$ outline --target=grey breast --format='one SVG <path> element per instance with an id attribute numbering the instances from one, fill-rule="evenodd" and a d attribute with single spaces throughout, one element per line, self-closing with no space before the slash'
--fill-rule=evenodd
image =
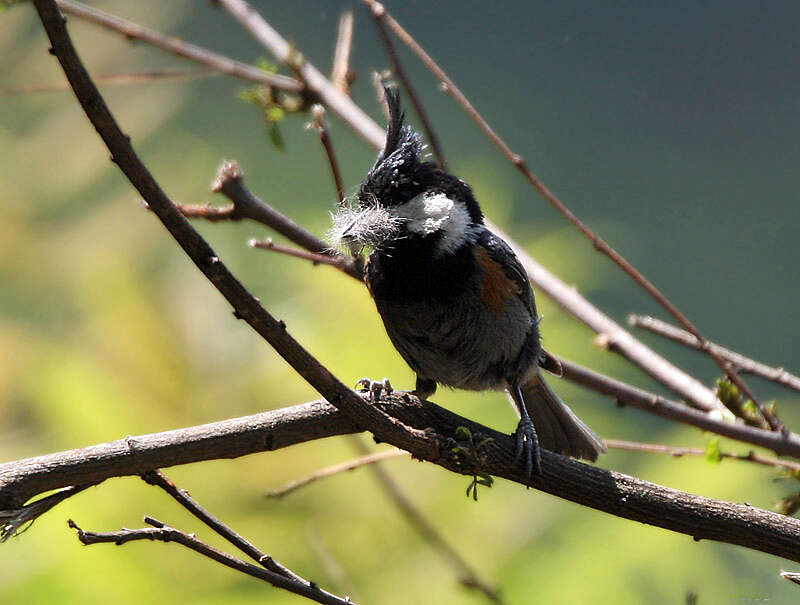
<path id="1" fill-rule="evenodd" d="M 478 297 L 477 291 L 471 289 L 458 297 L 444 300 L 404 303 L 376 300 L 376 304 L 385 319 L 385 326 L 390 339 L 406 361 L 417 374 L 447 386 L 471 390 L 502 389 L 518 358 L 532 326 L 531 314 L 517 296 L 510 297 L 503 312 L 494 313 Z"/>

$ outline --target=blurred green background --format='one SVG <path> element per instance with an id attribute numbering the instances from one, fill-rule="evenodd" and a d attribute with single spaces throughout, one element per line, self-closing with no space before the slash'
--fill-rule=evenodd
<path id="1" fill-rule="evenodd" d="M 450 2 L 390 2 L 388 7 L 445 68 L 498 131 L 568 205 L 666 292 L 711 339 L 773 364 L 799 368 L 797 188 L 800 83 L 796 2 L 490 3 Z M 0 12 L 0 201 L 0 460 L 4 461 L 261 411 L 317 397 L 228 307 L 168 236 L 115 167 L 70 92 L 11 95 L 7 89 L 62 80 L 30 4 Z M 786 561 L 625 521 L 500 481 L 475 502 L 463 496 L 469 479 L 400 458 L 385 465 L 485 580 L 499 587 L 508 603 L 681 603 L 692 589 L 703 603 L 796 603 L 799 589 L 777 576 Z M 355 455 L 345 439 L 330 439 L 271 453 L 169 469 L 168 475 L 248 538 L 297 572 L 362 603 L 481 603 L 486 599 L 459 586 L 451 569 L 407 524 L 365 470 L 338 476 L 278 501 L 265 499 L 264 490 Z M 67 517 L 98 532 L 140 526 L 145 513 L 222 545 L 158 490 L 135 478 L 111 480 L 55 508 L 22 536 L 0 546 L 0 603 L 295 603 L 296 598 L 170 545 L 144 543 L 83 548 L 65 524 Z M 335 198 L 324 155 L 301 115 L 280 124 L 285 150 L 272 146 L 258 110 L 236 99 L 246 83 L 222 77 L 104 88 L 105 97 L 147 165 L 175 201 L 217 202 L 207 188 L 221 159 L 238 159 L 252 190 L 317 233 L 324 234 Z M 363 286 L 329 269 L 246 247 L 248 238 L 272 235 L 256 224 L 197 224 L 226 263 L 303 344 L 345 382 L 389 376 L 397 388 L 411 387 L 413 375 L 392 348 Z M 415 62 L 407 62 L 456 172 L 472 185 L 486 212 L 546 265 L 621 322 L 629 312 L 660 313 L 659 309 L 543 202 Z M 768 508 L 797 487 L 768 470 L 748 464 L 611 452 L 599 464 L 676 488 Z M 354 98 L 380 121 L 369 72 L 388 66 L 368 16 L 355 2 L 255 3 L 322 71 L 328 71 L 339 13 L 355 7 Z M 267 56 L 228 16 L 208 4 L 173 0 L 167 3 L 97 2 L 98 7 L 248 61 Z M 601 436 L 703 447 L 710 438 L 555 380 L 556 389 Z M 71 33 L 92 74 L 103 75 L 192 67 L 173 57 L 70 19 Z M 557 353 L 645 387 L 658 388 L 639 371 L 591 345 L 593 334 L 541 295 L 544 340 Z M 509 432 L 517 421 L 503 395 L 440 391 L 437 403 Z M 375 154 L 332 118 L 332 133 L 348 188 L 354 190 Z M 720 371 L 702 357 L 641 333 L 640 337 L 710 384 Z M 799 398 L 753 379 L 761 398 L 776 398 L 789 427 L 800 428 Z M 722 441 L 724 450 L 747 451 L 748 447 Z"/>

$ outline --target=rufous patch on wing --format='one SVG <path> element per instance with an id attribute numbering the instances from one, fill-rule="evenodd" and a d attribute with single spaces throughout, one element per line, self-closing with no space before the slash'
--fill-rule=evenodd
<path id="1" fill-rule="evenodd" d="M 490 257 L 489 253 L 485 249 L 478 247 L 475 252 L 476 261 L 485 270 L 480 287 L 482 299 L 489 309 L 495 313 L 501 313 L 505 308 L 508 298 L 520 294 L 519 286 L 507 276 L 500 265 Z"/>

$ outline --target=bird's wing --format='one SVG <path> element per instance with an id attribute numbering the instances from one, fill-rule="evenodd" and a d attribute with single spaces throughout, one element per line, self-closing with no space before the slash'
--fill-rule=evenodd
<path id="1" fill-rule="evenodd" d="M 524 303 L 531 312 L 535 321 L 537 317 L 534 294 L 527 275 L 522 265 L 513 251 L 507 243 L 488 229 L 484 229 L 477 244 L 486 250 L 488 258 L 499 266 L 512 285 L 515 293 Z"/>

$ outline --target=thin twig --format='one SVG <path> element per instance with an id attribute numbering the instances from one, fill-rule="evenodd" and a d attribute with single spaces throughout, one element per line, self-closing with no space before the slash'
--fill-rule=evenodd
<path id="1" fill-rule="evenodd" d="M 176 208 L 187 218 L 193 219 L 198 218 L 206 220 L 210 222 L 215 222 L 228 220 L 233 221 L 241 220 L 243 217 L 235 205 L 221 206 L 214 206 L 210 204 L 189 204 L 175 203 Z"/>
<path id="2" fill-rule="evenodd" d="M 726 373 L 734 384 L 755 404 L 766 421 L 773 430 L 783 430 L 783 423 L 761 405 L 748 386 L 738 374 L 732 365 L 709 348 L 708 342 L 689 319 L 653 284 L 627 260 L 579 219 L 527 166 L 524 158 L 511 150 L 441 68 L 403 27 L 386 12 L 384 6 L 375 0 L 363 0 L 375 17 L 387 25 L 420 59 L 427 68 L 439 79 L 446 89 L 456 100 L 507 158 L 557 211 L 582 232 L 592 243 L 597 250 L 605 254 L 671 314 L 702 343 L 701 345 Z"/>
<path id="3" fill-rule="evenodd" d="M 770 366 L 709 341 L 709 347 L 736 367 L 740 372 L 756 375 L 794 390 L 800 391 L 800 377 L 789 372 L 783 368 Z M 697 350 L 704 351 L 701 343 L 690 333 L 666 322 L 653 317 L 630 314 L 628 318 L 628 324 L 634 327 L 639 327 Z"/>
<path id="4" fill-rule="evenodd" d="M 320 254 L 311 252 L 301 249 L 292 248 L 275 243 L 270 237 L 265 240 L 250 239 L 248 245 L 253 248 L 268 250 L 309 261 L 314 265 L 323 264 L 332 266 L 341 270 L 349 257 L 342 256 L 333 256 Z"/>
<path id="5" fill-rule="evenodd" d="M 390 118 L 388 104 L 386 103 L 385 92 L 385 88 L 391 75 L 388 71 L 379 72 L 373 70 L 371 79 L 373 87 L 375 91 L 378 106 L 381 107 L 385 120 L 388 122 Z"/>
<path id="6" fill-rule="evenodd" d="M 395 449 L 365 455 L 357 459 L 342 463 L 326 467 L 312 474 L 300 479 L 293 480 L 281 487 L 267 491 L 266 495 L 271 498 L 281 498 L 299 489 L 315 482 L 321 479 L 327 478 L 347 471 L 351 471 L 361 467 L 389 459 L 409 455 L 406 451 Z"/>
<path id="7" fill-rule="evenodd" d="M 316 236 L 260 199 L 245 187 L 243 179 L 243 172 L 235 162 L 222 162 L 212 186 L 213 191 L 224 195 L 233 202 L 239 216 L 253 220 L 271 228 L 303 248 L 316 254 L 327 255 L 341 263 L 340 269 L 355 279 L 363 280 L 363 264 L 360 258 L 346 256 L 332 249 L 329 244 Z"/>
<path id="8" fill-rule="evenodd" d="M 210 67 L 222 73 L 280 89 L 289 92 L 300 92 L 303 86 L 295 79 L 283 75 L 271 74 L 263 70 L 187 42 L 175 37 L 167 35 L 97 9 L 71 0 L 57 0 L 58 7 L 66 13 L 119 33 L 130 39 L 140 40 L 173 54 Z"/>
<path id="9" fill-rule="evenodd" d="M 706 450 L 697 448 L 688 448 L 646 443 L 619 440 L 603 439 L 608 448 L 631 451 L 668 454 L 674 457 L 689 456 L 706 456 Z M 719 452 L 720 458 L 751 462 L 769 467 L 786 469 L 796 473 L 800 473 L 800 463 L 759 455 L 751 450 L 746 454 L 741 454 L 726 452 Z"/>
<path id="10" fill-rule="evenodd" d="M 153 71 L 109 75 L 95 77 L 99 87 L 110 86 L 120 86 L 139 85 L 168 80 L 173 81 L 189 79 L 195 79 L 220 76 L 221 72 L 215 69 L 195 69 L 189 70 Z M 68 81 L 54 83 L 29 85 L 20 87 L 6 88 L 0 90 L 0 96 L 23 95 L 67 91 L 71 90 Z"/>
<path id="11" fill-rule="evenodd" d="M 448 170 L 446 159 L 437 136 L 416 91 L 401 62 L 393 42 L 377 9 L 372 9 L 371 13 L 388 57 L 392 65 L 392 72 L 398 79 L 406 92 L 425 133 L 426 137 L 439 166 L 444 170 Z"/>
<path id="12" fill-rule="evenodd" d="M 334 86 L 346 95 L 350 96 L 350 85 L 353 81 L 353 74 L 349 65 L 352 46 L 353 34 L 353 14 L 352 10 L 344 10 L 341 15 L 338 26 L 338 31 L 330 79 Z"/>
<path id="13" fill-rule="evenodd" d="M 613 398 L 621 403 L 630 405 L 670 420 L 685 424 L 726 437 L 768 449 L 780 456 L 789 456 L 799 458 L 800 435 L 778 431 L 765 430 L 737 422 L 720 419 L 716 412 L 706 413 L 599 373 L 564 359 L 559 358 L 565 379 Z M 731 414 L 726 409 L 725 414 Z"/>
<path id="14" fill-rule="evenodd" d="M 315 119 L 309 124 L 317 133 L 327 156 L 338 198 L 336 202 L 340 205 L 344 202 L 345 196 L 345 192 L 335 153 L 324 120 L 325 108 L 319 104 L 315 104 L 312 108 L 312 114 Z"/>
<path id="15" fill-rule="evenodd" d="M 198 539 L 194 535 L 185 533 L 151 517 L 146 516 L 144 520 L 151 528 L 131 529 L 124 528 L 114 532 L 103 533 L 86 531 L 80 528 L 72 519 L 68 520 L 68 525 L 77 531 L 79 540 L 85 545 L 112 543 L 119 546 L 129 542 L 142 540 L 159 541 L 167 543 L 176 543 L 234 570 L 265 581 L 274 586 L 302 596 L 314 601 L 330 605 L 347 605 L 351 603 L 350 598 L 342 598 L 323 590 L 313 583 L 303 584 L 266 569 L 235 558 L 214 548 Z"/>
<path id="16" fill-rule="evenodd" d="M 217 518 L 190 496 L 187 491 L 179 488 L 159 470 L 153 470 L 142 473 L 141 477 L 146 483 L 159 487 L 168 494 L 177 502 L 197 518 L 218 534 L 265 568 L 296 582 L 303 583 L 310 586 L 311 583 L 287 568 L 262 551 Z"/>

